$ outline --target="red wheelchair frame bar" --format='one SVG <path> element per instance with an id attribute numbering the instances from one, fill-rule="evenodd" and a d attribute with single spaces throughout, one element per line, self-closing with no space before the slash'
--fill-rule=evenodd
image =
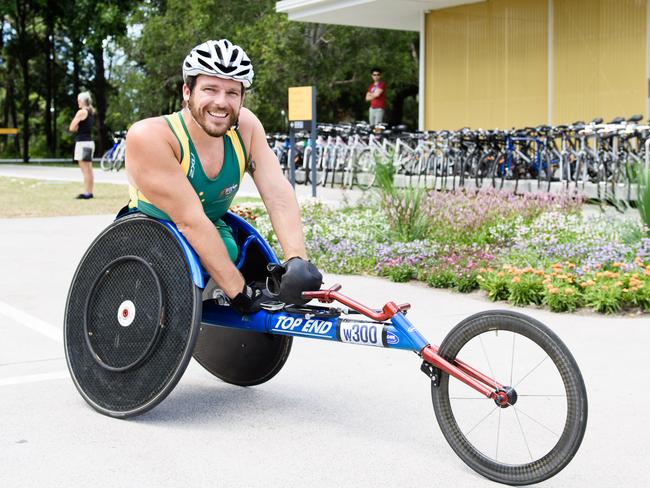
<path id="1" fill-rule="evenodd" d="M 417 353 L 427 363 L 440 370 L 456 378 L 488 398 L 492 399 L 499 405 L 503 407 L 508 406 L 508 397 L 502 384 L 477 370 L 471 366 L 458 359 L 449 362 L 438 354 L 438 347 L 428 343 Z M 341 285 L 337 284 L 327 290 L 311 291 L 303 292 L 303 297 L 307 299 L 316 299 L 323 303 L 331 303 L 335 301 L 375 321 L 385 321 L 399 317 L 404 321 L 408 322 L 403 313 L 410 309 L 410 304 L 402 304 L 398 305 L 391 301 L 387 302 L 380 311 L 371 309 L 351 298 L 340 293 Z"/>

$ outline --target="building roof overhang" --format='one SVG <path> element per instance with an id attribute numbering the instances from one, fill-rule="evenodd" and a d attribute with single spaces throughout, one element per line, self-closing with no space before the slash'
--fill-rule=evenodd
<path id="1" fill-rule="evenodd" d="M 288 14 L 289 20 L 296 21 L 392 29 L 410 31 L 420 31 L 422 12 L 473 3 L 482 2 L 486 0 L 284 0 L 276 2 L 276 11 Z"/>

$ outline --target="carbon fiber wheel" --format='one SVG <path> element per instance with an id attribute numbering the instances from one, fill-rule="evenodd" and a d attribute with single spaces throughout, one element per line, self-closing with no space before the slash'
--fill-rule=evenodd
<path id="1" fill-rule="evenodd" d="M 215 376 L 228 383 L 240 386 L 253 386 L 267 382 L 279 372 L 287 361 L 291 349 L 293 337 L 288 336 L 274 335 L 238 329 L 202 324 L 201 329 L 194 353 L 194 357 L 198 363 Z"/>
<path id="2" fill-rule="evenodd" d="M 181 245 L 170 229 L 160 222 L 140 214 L 117 219 L 95 239 L 79 264 L 71 285 L 66 306 L 64 332 L 66 360 L 74 383 L 83 398 L 94 408 L 105 415 L 122 418 L 140 414 L 154 407 L 170 393 L 181 377 L 191 357 L 199 330 L 202 304 L 200 290 L 195 284 Z"/>
<path id="3" fill-rule="evenodd" d="M 451 362 L 457 358 L 512 389 L 509 405 L 502 408 L 455 378 L 443 373 L 437 387 L 432 384 L 432 399 L 436 418 L 445 437 L 453 449 L 468 466 L 489 479 L 511 485 L 523 485 L 541 482 L 562 470 L 576 454 L 585 433 L 588 407 L 585 386 L 579 369 L 569 350 L 551 330 L 536 320 L 519 313 L 508 311 L 488 311 L 471 316 L 456 326 L 446 337 L 439 348 L 439 354 Z"/>

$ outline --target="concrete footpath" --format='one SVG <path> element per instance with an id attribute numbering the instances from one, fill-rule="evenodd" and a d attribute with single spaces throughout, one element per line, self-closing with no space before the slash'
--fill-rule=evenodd
<path id="1" fill-rule="evenodd" d="M 93 411 L 78 394 L 67 372 L 62 343 L 62 322 L 67 291 L 78 262 L 92 240 L 113 218 L 108 215 L 33 219 L 0 219 L 0 424 L 0 486 L 6 488 L 91 486 L 95 488 L 144 487 L 394 487 L 429 486 L 484 487 L 497 485 L 477 475 L 459 460 L 442 436 L 432 410 L 429 381 L 419 370 L 420 361 L 411 353 L 297 338 L 285 368 L 269 382 L 252 388 L 237 388 L 214 378 L 193 361 L 170 396 L 147 414 L 125 421 L 108 418 Z M 589 397 L 589 421 L 583 446 L 566 469 L 542 485 L 550 487 L 644 487 L 650 475 L 646 453 L 650 436 L 647 352 L 650 341 L 650 321 L 647 317 L 606 317 L 589 313 L 555 314 L 535 308 L 523 310 L 550 326 L 570 348 L 582 370 Z M 374 307 L 391 300 L 413 304 L 408 316 L 429 340 L 438 344 L 453 326 L 468 315 L 483 310 L 509 307 L 488 302 L 479 294 L 463 295 L 412 284 L 396 284 L 377 278 L 327 275 L 325 286 L 342 283 L 344 293 Z"/>

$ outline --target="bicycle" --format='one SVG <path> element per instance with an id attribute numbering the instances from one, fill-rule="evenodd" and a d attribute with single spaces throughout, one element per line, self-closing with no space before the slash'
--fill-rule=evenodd
<path id="1" fill-rule="evenodd" d="M 126 143 L 126 131 L 116 132 L 113 137 L 114 141 L 113 146 L 105 152 L 100 161 L 100 166 L 102 170 L 107 171 L 113 170 L 118 171 L 124 167 Z"/>
<path id="2" fill-rule="evenodd" d="M 340 293 L 340 284 L 324 290 L 302 292 L 304 298 L 317 300 L 324 305 L 295 306 L 271 298 L 260 311 L 243 317 L 231 308 L 224 294 L 214 293 L 203 301 L 202 291 L 209 277 L 186 240 L 172 222 L 156 220 L 137 213 L 120 217 L 95 239 L 79 264 L 68 294 L 64 322 L 65 356 L 73 381 L 85 401 L 100 413 L 117 418 L 132 417 L 154 408 L 174 389 L 192 356 L 210 373 L 228 383 L 246 387 L 266 383 L 282 369 L 290 353 L 294 336 L 414 352 L 420 361 L 420 370 L 429 378 L 433 410 L 444 437 L 463 462 L 480 474 L 499 483 L 518 485 L 537 483 L 553 476 L 566 467 L 579 448 L 585 432 L 588 412 L 587 393 L 579 368 L 565 344 L 547 326 L 521 313 L 501 310 L 482 312 L 466 318 L 450 331 L 438 347 L 429 342 L 406 317 L 410 305 L 387 302 L 379 311 Z M 282 267 L 270 246 L 250 224 L 230 212 L 222 218 L 231 228 L 241 251 L 236 265 L 247 281 L 266 282 L 269 290 L 277 290 L 281 283 Z"/>

